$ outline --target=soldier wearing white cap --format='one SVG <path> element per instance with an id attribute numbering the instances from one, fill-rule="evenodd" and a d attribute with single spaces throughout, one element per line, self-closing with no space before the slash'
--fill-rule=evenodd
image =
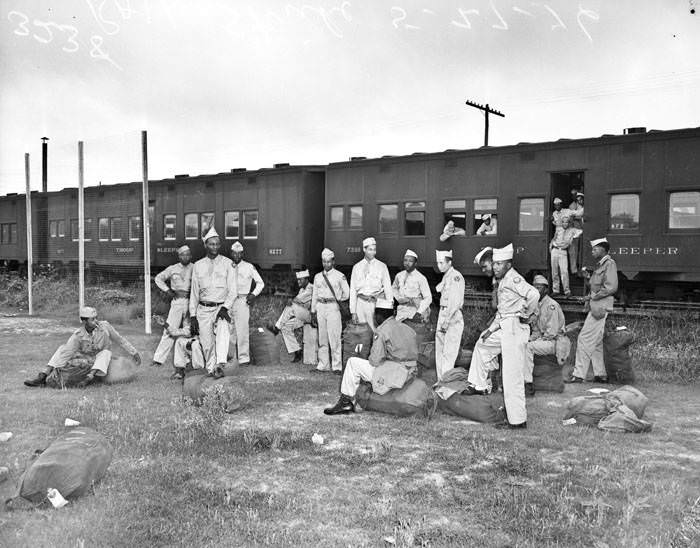
<path id="1" fill-rule="evenodd" d="M 573 189 L 572 194 L 573 202 L 568 206 L 571 213 L 571 227 L 580 231 L 578 236 L 575 237 L 568 249 L 568 253 L 570 269 L 572 274 L 577 274 L 578 268 L 581 240 L 580 235 L 583 231 L 584 217 L 584 194 Z"/>
<path id="2" fill-rule="evenodd" d="M 610 247 L 606 238 L 602 238 L 591 241 L 592 255 L 597 262 L 593 271 L 590 275 L 590 294 L 584 298 L 588 314 L 578 337 L 574 369 L 572 377 L 564 382 L 583 383 L 590 364 L 593 368 L 595 382 L 607 382 L 607 375 L 603 358 L 603 342 L 605 323 L 608 313 L 613 310 L 614 296 L 618 288 L 618 277 L 616 263 L 608 254 Z M 588 270 L 584 270 L 588 276 Z"/>
<path id="3" fill-rule="evenodd" d="M 188 312 L 192 273 L 195 266 L 191 263 L 191 252 L 189 246 L 183 245 L 177 249 L 179 262 L 168 267 L 155 277 L 155 284 L 162 291 L 170 296 L 171 301 L 166 323 L 174 329 L 180 328 Z M 165 362 L 175 341 L 168 333 L 166 328 L 156 349 L 153 356 L 153 365 L 160 366 Z"/>
<path id="4" fill-rule="evenodd" d="M 233 316 L 236 334 L 238 360 L 240 365 L 250 364 L 249 335 L 249 328 L 250 306 L 256 297 L 260 295 L 264 287 L 264 283 L 258 272 L 252 264 L 242 259 L 244 250 L 241 242 L 237 241 L 232 245 L 233 270 L 236 276 L 238 294 L 233 305 Z"/>
<path id="5" fill-rule="evenodd" d="M 446 372 L 453 368 L 461 348 L 461 342 L 464 325 L 462 310 L 464 302 L 465 282 L 461 273 L 452 267 L 452 251 L 436 251 L 436 260 L 438 268 L 443 274 L 442 280 L 435 289 L 441 294 L 440 301 L 440 309 L 436 327 L 435 344 L 437 377 L 439 381 Z"/>
<path id="6" fill-rule="evenodd" d="M 166 324 L 166 329 L 170 337 L 174 338 L 174 357 L 173 362 L 175 371 L 170 379 L 183 379 L 188 366 L 192 369 L 202 369 L 206 367 L 206 364 L 202 347 L 199 338 L 192 335 L 189 315 L 184 320 L 181 328 L 175 328 Z"/>
<path id="7" fill-rule="evenodd" d="M 397 387 L 411 377 L 417 366 L 417 358 L 418 354 L 415 333 L 411 328 L 400 322 L 393 316 L 393 301 L 380 298 L 376 302 L 375 317 L 376 328 L 371 350 L 367 360 L 357 357 L 352 357 L 348 359 L 341 383 L 339 400 L 334 406 L 323 410 L 326 415 L 348 414 L 355 411 L 354 398 L 361 381 L 377 383 L 379 375 L 397 382 Z M 377 388 L 380 393 L 386 393 L 390 387 L 383 382 Z"/>
<path id="8" fill-rule="evenodd" d="M 481 217 L 482 222 L 475 234 L 481 236 L 488 235 L 497 235 L 497 222 L 495 218 L 493 218 L 491 214 L 482 214 Z"/>
<path id="9" fill-rule="evenodd" d="M 276 335 L 281 332 L 288 353 L 295 353 L 293 362 L 299 362 L 302 358 L 302 353 L 301 348 L 294 334 L 294 330 L 302 327 L 306 324 L 311 323 L 311 308 L 313 293 L 313 286 L 309 282 L 310 275 L 308 270 L 296 272 L 296 277 L 299 290 L 297 295 L 294 299 L 290 299 L 276 323 L 268 326 L 268 329 Z"/>
<path id="10" fill-rule="evenodd" d="M 552 273 L 553 291 L 554 296 L 560 294 L 560 287 L 563 288 L 564 294 L 568 297 L 571 293 L 569 283 L 568 260 L 568 249 L 576 237 L 580 236 L 582 231 L 574 228 L 570 226 L 570 219 L 568 215 L 563 215 L 560 220 L 560 225 L 556 227 L 554 236 L 550 243 L 550 260 Z"/>
<path id="11" fill-rule="evenodd" d="M 237 293 L 236 281 L 231 265 L 231 260 L 219 254 L 220 237 L 212 226 L 203 239 L 206 249 L 206 256 L 195 263 L 192 278 L 189 307 L 191 332 L 193 336 L 199 336 L 209 374 L 218 377 L 223 376 L 223 366 L 227 363 L 231 320 L 229 313 Z"/>
<path id="12" fill-rule="evenodd" d="M 466 393 L 473 394 L 485 393 L 488 388 L 488 373 L 497 367 L 496 357 L 501 353 L 503 364 L 502 378 L 505 404 L 508 420 L 503 426 L 521 428 L 526 428 L 527 416 L 525 402 L 524 372 L 525 364 L 525 349 L 530 333 L 529 323 L 536 317 L 539 294 L 512 266 L 513 246 L 510 244 L 504 248 L 493 250 L 493 267 L 495 276 L 499 280 L 498 291 L 498 310 L 495 318 L 491 324 L 481 335 L 474 348 L 468 378 L 470 386 Z"/>
<path id="13" fill-rule="evenodd" d="M 476 255 L 473 262 L 480 267 L 483 273 L 491 279 L 492 291 L 491 306 L 496 311 L 498 302 L 497 295 L 497 289 L 498 283 L 493 272 L 493 248 L 487 246 L 480 250 Z"/>
<path id="14" fill-rule="evenodd" d="M 339 302 L 348 301 L 350 290 L 345 275 L 334 268 L 334 252 L 326 247 L 321 253 L 323 271 L 314 276 L 313 289 L 311 308 L 312 324 L 318 328 L 318 365 L 312 371 L 324 372 L 332 370 L 340 374 L 342 367 L 341 359 L 342 355 L 342 321 Z"/>
<path id="15" fill-rule="evenodd" d="M 533 379 L 534 355 L 554 355 L 556 351 L 556 339 L 563 331 L 565 324 L 565 317 L 559 304 L 548 295 L 549 283 L 543 275 L 536 275 L 533 280 L 533 285 L 540 295 L 537 320 L 532 325 L 532 330 L 526 348 L 526 359 L 524 373 L 524 378 L 526 394 L 534 394 Z"/>
<path id="16" fill-rule="evenodd" d="M 561 226 L 562 218 L 570 216 L 570 211 L 567 209 L 562 209 L 562 200 L 556 196 L 553 201 L 554 206 L 554 210 L 552 214 L 552 224 L 556 227 Z"/>
<path id="17" fill-rule="evenodd" d="M 55 369 L 60 369 L 71 363 L 90 364 L 91 368 L 86 378 L 77 386 L 84 387 L 93 381 L 96 376 L 101 377 L 107 374 L 112 355 L 111 351 L 112 343 L 117 343 L 128 353 L 137 364 L 141 364 L 141 357 L 137 350 L 106 321 L 98 321 L 96 308 L 91 307 L 82 307 L 79 311 L 79 316 L 83 325 L 73 333 L 66 343 L 58 348 L 49 361 L 45 369 L 39 373 L 36 378 L 23 381 L 26 386 L 35 387 L 45 385 L 47 376 Z"/>
<path id="18" fill-rule="evenodd" d="M 377 298 L 393 299 L 391 281 L 388 269 L 385 263 L 375 258 L 377 249 L 376 240 L 372 237 L 367 237 L 363 242 L 364 258 L 353 266 L 350 284 L 350 310 L 353 322 L 358 323 L 368 323 L 374 331 L 374 311 Z"/>
<path id="19" fill-rule="evenodd" d="M 416 269 L 418 257 L 416 253 L 410 249 L 405 252 L 403 262 L 404 270 L 398 273 L 394 279 L 393 288 L 394 297 L 398 303 L 396 320 L 400 322 L 413 317 L 419 315 L 423 322 L 429 322 L 430 308 L 432 300 L 432 294 L 426 277 Z"/>

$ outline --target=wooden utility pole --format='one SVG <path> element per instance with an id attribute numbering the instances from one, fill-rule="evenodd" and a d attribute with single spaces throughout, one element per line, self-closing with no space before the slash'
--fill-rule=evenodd
<path id="1" fill-rule="evenodd" d="M 151 274 L 150 239 L 149 206 L 148 169 L 147 138 L 147 133 L 144 129 L 142 132 L 142 165 L 143 179 L 142 194 L 143 206 L 142 211 L 143 243 L 144 275 L 145 333 L 151 335 Z"/>
<path id="2" fill-rule="evenodd" d="M 85 247 L 84 191 L 84 147 L 83 141 L 78 141 L 78 225 L 79 263 L 78 267 L 79 271 L 79 308 L 82 309 L 85 305 Z"/>
<path id="3" fill-rule="evenodd" d="M 505 118 L 505 115 L 499 111 L 490 108 L 489 104 L 483 105 L 467 100 L 466 105 L 476 108 L 485 112 L 485 123 L 484 142 L 484 146 L 488 146 L 489 124 L 489 114 L 494 114 Z"/>
<path id="4" fill-rule="evenodd" d="M 28 314 L 33 316 L 33 243 L 31 193 L 30 176 L 30 157 L 29 153 L 25 153 L 25 161 L 26 195 L 25 201 L 26 209 L 26 228 L 27 250 L 27 273 L 28 295 Z"/>

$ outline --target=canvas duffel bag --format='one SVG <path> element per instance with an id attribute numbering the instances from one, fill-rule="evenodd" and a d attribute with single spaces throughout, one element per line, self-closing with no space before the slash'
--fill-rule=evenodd
<path id="1" fill-rule="evenodd" d="M 438 408 L 442 411 L 448 414 L 461 417 L 478 422 L 485 423 L 494 423 L 504 421 L 506 417 L 504 406 L 504 401 L 502 393 L 497 393 L 486 395 L 465 395 L 456 393 L 446 400 L 438 399 Z"/>
<path id="2" fill-rule="evenodd" d="M 356 394 L 356 401 L 364 410 L 373 411 L 404 417 L 415 415 L 421 415 L 429 417 L 434 413 L 437 397 L 427 383 L 421 379 L 415 378 L 406 384 L 403 388 L 391 390 L 382 396 L 372 392 L 371 385 L 362 382 Z"/>
<path id="3" fill-rule="evenodd" d="M 564 392 L 564 384 L 562 376 L 562 367 L 558 362 L 556 355 L 534 355 L 533 380 L 533 384 L 536 392 L 539 391 Z"/>
<path id="4" fill-rule="evenodd" d="M 627 384 L 636 381 L 632 367 L 632 359 L 630 351 L 630 347 L 634 341 L 634 336 L 628 329 L 620 329 L 606 332 L 603 339 L 604 361 L 607 375 L 610 382 Z"/>
<path id="5" fill-rule="evenodd" d="M 240 384 L 240 380 L 236 377 L 230 376 L 226 376 L 216 379 L 213 377 L 207 376 L 205 371 L 201 370 L 193 370 L 186 374 L 183 384 L 183 397 L 190 399 L 194 405 L 198 406 L 202 404 L 207 396 L 215 397 L 217 402 L 226 413 L 232 413 L 243 408 L 248 403 L 248 399 Z"/>

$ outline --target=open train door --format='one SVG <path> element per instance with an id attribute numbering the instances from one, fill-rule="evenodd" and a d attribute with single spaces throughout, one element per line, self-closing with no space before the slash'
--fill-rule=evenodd
<path id="1" fill-rule="evenodd" d="M 554 199 L 558 197 L 562 200 L 562 209 L 567 209 L 576 201 L 576 193 L 584 193 L 584 171 L 564 171 L 550 173 L 550 195 L 548 233 L 549 234 L 548 245 L 555 232 L 555 227 L 551 221 L 551 217 L 554 211 Z M 574 240 L 575 252 L 569 254 L 569 265 L 570 283 L 573 289 L 577 277 L 571 275 L 582 265 L 584 236 Z M 575 222 L 571 226 L 584 229 L 582 223 Z M 551 277 L 551 264 L 548 269 Z"/>

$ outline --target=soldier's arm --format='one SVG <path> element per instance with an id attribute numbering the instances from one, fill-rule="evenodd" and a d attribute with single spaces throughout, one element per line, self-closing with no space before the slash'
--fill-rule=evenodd
<path id="1" fill-rule="evenodd" d="M 314 289 L 312 293 L 311 306 L 311 313 L 315 314 L 317 311 L 317 307 L 318 301 L 317 292 L 315 287 L 316 281 L 316 277 L 320 276 L 320 274 L 317 274 L 314 278 Z"/>
<path id="2" fill-rule="evenodd" d="M 237 277 L 236 273 L 231 264 L 226 266 L 226 272 L 227 294 L 225 299 L 223 305 L 227 310 L 231 310 L 233 303 L 236 298 L 238 293 L 237 288 Z"/>
<path id="3" fill-rule="evenodd" d="M 424 276 L 420 278 L 419 284 L 421 295 L 421 299 L 419 304 L 417 308 L 417 313 L 422 314 L 429 309 L 432 302 L 432 296 L 429 285 L 427 280 Z"/>
<path id="4" fill-rule="evenodd" d="M 618 278 L 616 265 L 611 260 L 607 260 L 605 267 L 603 285 L 597 292 L 591 295 L 591 300 L 599 300 L 616 293 L 618 288 Z"/>
<path id="5" fill-rule="evenodd" d="M 349 304 L 350 311 L 353 315 L 356 313 L 357 303 L 357 290 L 358 278 L 359 275 L 356 264 L 352 269 L 349 290 L 349 297 L 350 301 Z"/>
<path id="6" fill-rule="evenodd" d="M 131 344 L 128 340 L 118 333 L 114 327 L 108 322 L 104 321 L 105 326 L 111 339 L 119 344 L 128 354 L 132 356 L 138 352 Z"/>
<path id="7" fill-rule="evenodd" d="M 347 280 L 344 274 L 340 273 L 341 279 L 340 277 L 340 281 L 341 295 L 337 298 L 341 301 L 345 301 L 350 297 L 351 293 Z"/>
<path id="8" fill-rule="evenodd" d="M 373 339 L 372 346 L 368 359 L 369 363 L 373 366 L 376 367 L 385 361 L 386 357 L 385 343 L 383 334 L 380 332 L 376 332 Z"/>
<path id="9" fill-rule="evenodd" d="M 167 293 L 170 289 L 166 282 L 169 280 L 172 275 L 171 267 L 168 267 L 157 275 L 156 275 L 155 279 L 155 283 L 158 288 L 162 291 Z"/>
<path id="10" fill-rule="evenodd" d="M 190 315 L 192 318 L 196 317 L 196 313 L 197 307 L 199 303 L 199 282 L 196 273 L 196 267 L 192 270 L 191 285 L 190 294 L 189 309 Z"/>
<path id="11" fill-rule="evenodd" d="M 393 292 L 390 275 L 388 269 L 388 268 L 385 264 L 383 267 L 382 279 L 383 281 L 384 292 L 385 298 L 393 302 Z"/>
<path id="12" fill-rule="evenodd" d="M 252 272 L 252 277 L 255 283 L 255 286 L 252 292 L 253 295 L 256 296 L 260 295 L 265 286 L 264 282 L 262 278 L 255 267 L 251 266 Z"/>

